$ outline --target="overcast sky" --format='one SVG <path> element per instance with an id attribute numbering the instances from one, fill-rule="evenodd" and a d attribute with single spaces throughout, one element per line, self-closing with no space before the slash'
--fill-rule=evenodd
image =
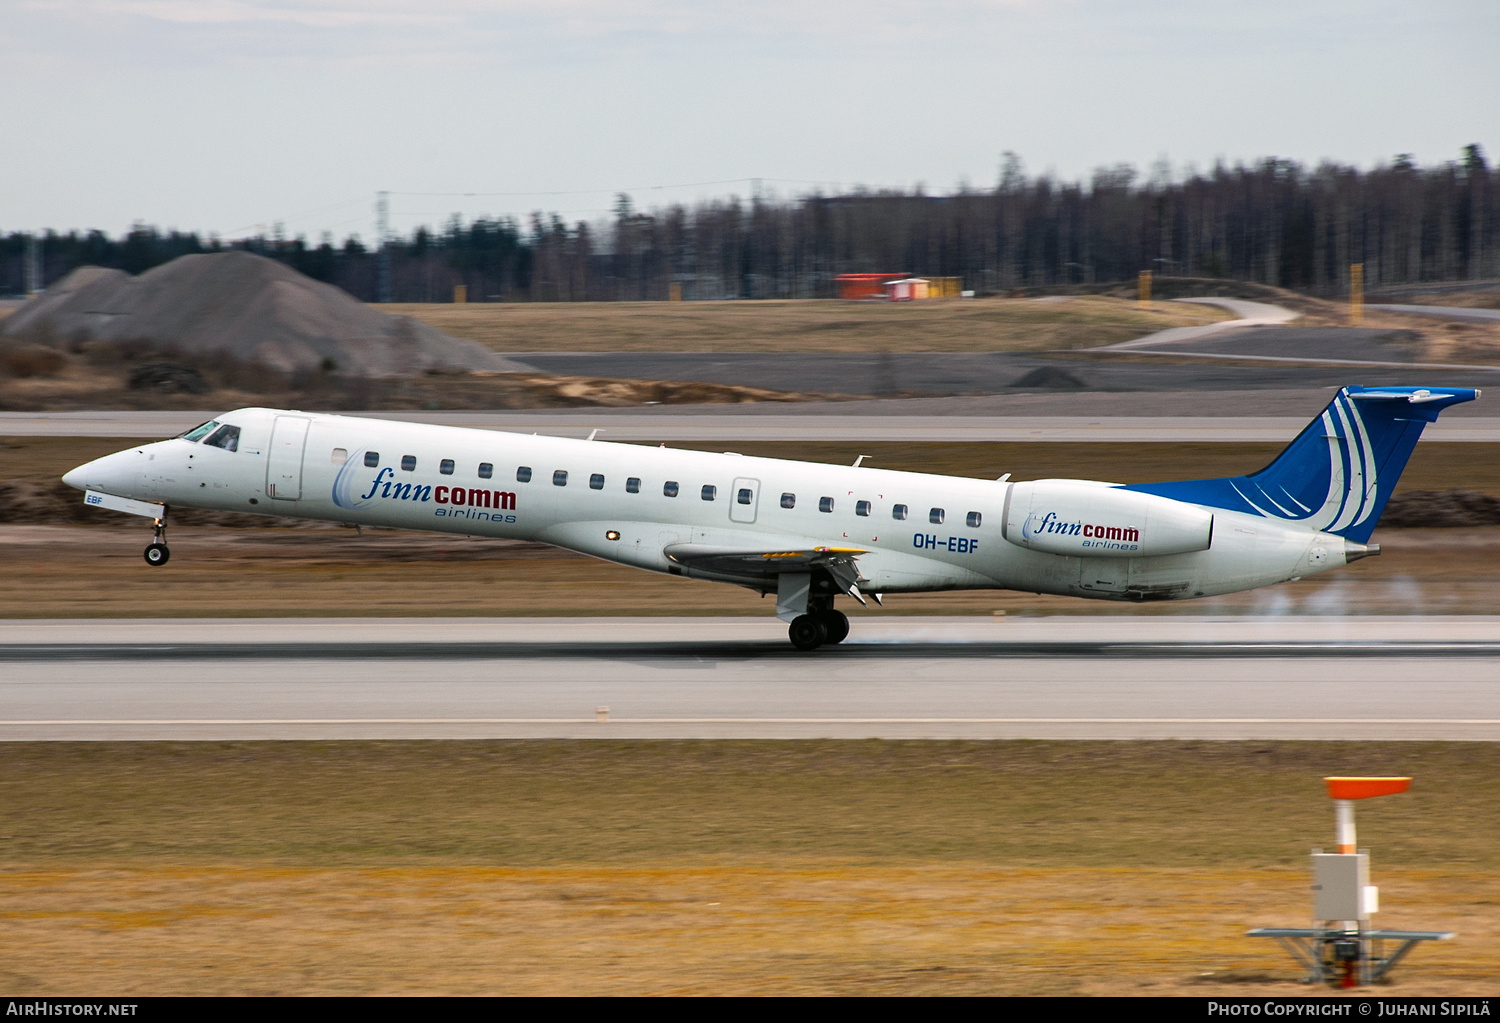
<path id="1" fill-rule="evenodd" d="M 832 187 L 992 186 L 1003 150 L 1018 152 L 1028 169 L 1077 180 L 1103 164 L 1169 162 L 1177 170 L 1269 156 L 1370 166 L 1407 151 L 1425 165 L 1453 159 L 1471 141 L 1500 156 L 1500 0 L 735 0 L 0 0 L 0 84 L 8 101 L 0 163 L 0 231 L 97 227 L 116 235 L 135 221 L 238 238 L 283 221 L 287 234 L 372 235 L 374 192 L 391 190 L 394 227 L 553 209 L 572 219 L 598 219 L 622 190 L 640 206 L 749 192 L 752 177 L 783 196 Z"/>

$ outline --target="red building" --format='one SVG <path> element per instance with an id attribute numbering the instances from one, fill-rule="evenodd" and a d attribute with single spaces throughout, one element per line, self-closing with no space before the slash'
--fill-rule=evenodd
<path id="1" fill-rule="evenodd" d="M 907 279 L 911 275 L 904 273 L 875 273 L 838 275 L 834 279 L 840 299 L 851 300 L 863 300 L 884 299 L 888 297 L 886 286 L 889 282 Z"/>

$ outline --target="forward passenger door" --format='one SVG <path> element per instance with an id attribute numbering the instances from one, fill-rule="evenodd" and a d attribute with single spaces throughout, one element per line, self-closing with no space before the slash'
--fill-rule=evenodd
<path id="1" fill-rule="evenodd" d="M 278 416 L 274 422 L 267 464 L 266 491 L 268 497 L 284 500 L 297 500 L 301 498 L 303 459 L 310 420 L 302 417 Z"/>

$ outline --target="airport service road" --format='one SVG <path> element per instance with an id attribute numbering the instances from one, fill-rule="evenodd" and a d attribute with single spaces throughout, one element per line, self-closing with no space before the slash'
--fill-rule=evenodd
<path id="1" fill-rule="evenodd" d="M 1493 323 L 1500 322 L 1500 309 L 1394 304 L 1367 304 L 1367 308 L 1385 311 L 1442 319 L 1482 323 Z"/>
<path id="2" fill-rule="evenodd" d="M 611 619 L 0 621 L 0 739 L 529 738 L 533 737 L 642 738 L 1113 738 L 1500 739 L 1500 617 L 1215 619 L 1211 618 L 893 618 L 857 620 L 848 643 L 809 654 L 795 652 L 774 619 Z"/>
<path id="3" fill-rule="evenodd" d="M 823 415 L 733 412 L 711 413 L 629 412 L 617 409 L 576 412 L 382 412 L 348 413 L 364 417 L 580 438 L 598 428 L 598 439 L 609 441 L 664 442 L 700 441 L 987 442 L 1181 443 L 1188 442 L 1289 443 L 1323 406 L 1314 402 L 1307 414 L 1296 416 L 1097 416 Z M 77 413 L 0 413 L 0 436 L 131 437 L 159 439 L 178 435 L 218 413 L 208 412 L 107 412 Z M 1500 443 L 1500 417 L 1451 416 L 1425 428 L 1423 441 Z"/>

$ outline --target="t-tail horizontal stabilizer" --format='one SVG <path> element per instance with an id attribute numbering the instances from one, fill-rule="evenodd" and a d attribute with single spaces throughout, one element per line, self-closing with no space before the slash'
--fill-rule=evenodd
<path id="1" fill-rule="evenodd" d="M 1343 537 L 1360 545 L 1367 542 L 1426 424 L 1434 422 L 1443 409 L 1478 398 L 1480 391 L 1466 388 L 1352 387 L 1342 388 L 1325 410 L 1266 468 L 1249 476 L 1128 486 L 1124 488 L 1187 502 L 1284 520 Z"/>

